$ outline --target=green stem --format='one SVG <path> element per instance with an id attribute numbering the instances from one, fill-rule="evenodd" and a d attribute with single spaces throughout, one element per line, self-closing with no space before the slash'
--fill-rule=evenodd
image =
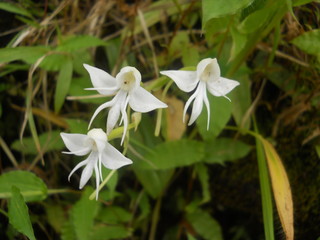
<path id="1" fill-rule="evenodd" d="M 161 205 L 162 200 L 161 195 L 157 200 L 156 205 L 153 212 L 151 227 L 149 238 L 149 240 L 154 240 L 155 238 L 157 226 L 157 224 L 159 220 L 159 216 Z"/>

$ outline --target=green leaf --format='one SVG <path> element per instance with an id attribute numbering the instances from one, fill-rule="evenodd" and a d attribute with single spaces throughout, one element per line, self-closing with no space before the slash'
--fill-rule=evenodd
<path id="1" fill-rule="evenodd" d="M 70 62 L 70 55 L 69 55 L 64 52 L 52 52 L 46 56 L 40 64 L 40 67 L 46 70 L 51 71 L 58 71 L 62 68 L 63 68 L 66 63 L 67 65 L 69 60 Z"/>
<path id="2" fill-rule="evenodd" d="M 62 43 L 55 49 L 58 51 L 66 51 L 70 52 L 91 47 L 102 46 L 106 46 L 107 44 L 108 43 L 104 41 L 99 38 L 93 36 L 87 35 L 76 35 L 78 36 L 74 36 L 67 38 L 68 39 L 62 41 Z"/>
<path id="3" fill-rule="evenodd" d="M 39 135 L 39 142 L 40 142 L 43 153 L 54 150 L 60 150 L 64 148 L 64 145 L 62 140 L 61 139 L 60 135 L 60 131 L 54 131 L 50 132 Z M 33 138 L 29 137 L 25 137 L 22 141 L 22 145 L 20 140 L 17 140 L 12 143 L 11 148 L 17 151 L 23 152 L 25 154 L 38 154 L 38 152 L 34 142 Z"/>
<path id="4" fill-rule="evenodd" d="M 27 63 L 32 64 L 36 62 L 39 58 L 46 54 L 49 50 L 47 47 L 43 46 L 30 46 L 28 47 L 22 47 L 8 48 L 4 48 L 0 49 L 0 63 L 13 61 L 17 60 L 21 60 Z"/>
<path id="5" fill-rule="evenodd" d="M 242 22 L 238 27 L 238 29 L 241 33 L 248 34 L 256 31 L 260 28 L 264 26 L 269 20 L 269 19 L 273 13 L 268 7 L 266 7 L 256 11 L 251 14 L 246 18 Z"/>
<path id="6" fill-rule="evenodd" d="M 265 239 L 275 240 L 274 239 L 274 230 L 273 209 L 272 196 L 269 175 L 266 158 L 263 151 L 263 147 L 260 141 L 256 137 L 256 147 L 258 166 L 259 171 L 259 175 L 261 194 L 262 207 L 263 217 L 263 222 L 265 235 Z M 256 133 L 258 130 L 256 124 L 255 127 L 254 125 Z"/>
<path id="7" fill-rule="evenodd" d="M 107 224 L 113 224 L 126 223 L 130 221 L 132 217 L 132 214 L 126 210 L 120 207 L 116 206 L 107 206 L 101 210 L 97 218 L 103 222 Z"/>
<path id="8" fill-rule="evenodd" d="M 160 196 L 163 192 L 173 174 L 173 170 L 158 170 L 158 171 L 151 169 L 153 170 L 147 170 L 139 168 L 137 165 L 133 165 L 133 169 L 136 175 L 140 182 L 151 197 L 156 198 Z"/>
<path id="9" fill-rule="evenodd" d="M 11 198 L 11 188 L 13 185 L 21 189 L 21 193 L 26 201 L 37 201 L 45 199 L 47 196 L 47 188 L 43 181 L 34 174 L 30 172 L 24 171 L 13 171 L 2 174 L 0 177 L 0 198 Z"/>
<path id="10" fill-rule="evenodd" d="M 65 224 L 66 219 L 64 211 L 61 205 L 55 204 L 46 204 L 45 207 L 47 215 L 48 222 L 54 229 L 57 233 L 61 233 L 63 226 L 64 222 Z"/>
<path id="11" fill-rule="evenodd" d="M 202 193 L 203 197 L 202 198 L 202 202 L 200 203 L 205 203 L 210 201 L 211 197 L 210 192 L 210 188 L 209 177 L 208 168 L 203 164 L 198 164 L 195 166 L 195 170 L 197 174 L 201 184 L 202 188 Z"/>
<path id="12" fill-rule="evenodd" d="M 86 187 L 86 188 L 81 198 L 73 207 L 71 213 L 72 220 L 73 226 L 78 240 L 84 240 L 91 239 L 90 236 L 93 226 L 93 221 L 98 211 L 98 209 L 100 205 L 98 201 L 94 200 L 89 200 L 89 196 L 90 196 L 93 190 L 91 187 Z"/>
<path id="13" fill-rule="evenodd" d="M 22 8 L 19 6 L 15 4 L 7 2 L 1 2 L 0 5 L 0 9 L 5 11 L 13 13 L 22 15 L 28 17 L 32 18 L 32 16 L 29 11 L 25 10 L 27 9 Z"/>
<path id="14" fill-rule="evenodd" d="M 253 0 L 241 0 L 243 1 L 235 0 L 214 0 L 216 1 L 208 0 L 202 0 L 202 28 L 204 28 L 206 24 L 209 20 L 213 18 L 217 18 L 226 15 L 233 14 L 242 9 L 248 6 Z"/>
<path id="15" fill-rule="evenodd" d="M 181 167 L 188 166 L 195 163 L 199 162 L 203 159 L 204 155 L 204 144 L 200 142 L 195 141 L 191 140 L 183 139 L 182 140 L 167 142 L 159 144 L 150 152 L 146 154 L 145 158 L 149 160 L 152 164 L 144 164 L 144 168 L 167 169 L 173 169 L 177 167 Z"/>
<path id="16" fill-rule="evenodd" d="M 309 54 L 316 55 L 320 55 L 320 29 L 316 29 L 308 32 L 306 32 L 292 40 L 292 43 L 298 47 L 305 52 Z"/>
<path id="17" fill-rule="evenodd" d="M 70 132 L 83 134 L 87 134 L 88 130 L 88 122 L 84 120 L 80 119 L 64 119 L 67 123 L 69 127 Z"/>
<path id="18" fill-rule="evenodd" d="M 223 97 L 217 97 L 213 96 L 210 94 L 208 94 L 208 97 L 210 105 L 210 113 L 209 130 L 207 130 L 207 113 L 204 106 L 202 113 L 201 113 L 196 122 L 200 133 L 203 138 L 207 140 L 207 139 L 211 139 L 214 138 L 219 135 L 229 120 L 231 116 L 231 111 L 232 107 L 230 101 Z"/>
<path id="19" fill-rule="evenodd" d="M 227 161 L 233 161 L 241 158 L 245 156 L 250 152 L 251 148 L 250 146 L 244 143 L 239 140 L 237 140 L 226 138 L 217 138 L 219 139 L 214 139 L 206 142 L 206 156 L 204 160 L 207 163 L 218 163 L 222 164 Z"/>
<path id="20" fill-rule="evenodd" d="M 65 100 L 66 96 L 69 91 L 70 84 L 72 79 L 73 65 L 72 59 L 70 58 L 61 68 L 57 79 L 57 83 L 55 92 L 54 103 L 54 108 L 56 113 L 59 112 Z"/>
<path id="21" fill-rule="evenodd" d="M 131 234 L 131 233 L 130 229 L 126 228 L 123 226 L 99 226 L 95 227 L 91 235 L 90 236 L 90 240 L 102 240 L 117 239 L 121 239 L 128 238 Z"/>
<path id="22" fill-rule="evenodd" d="M 237 80 L 240 84 L 235 90 L 231 92 L 229 96 L 232 101 L 231 103 L 232 107 L 232 113 L 235 120 L 237 124 L 240 128 L 249 129 L 251 124 L 251 120 L 250 116 L 246 116 L 247 112 L 251 105 L 251 83 L 249 79 L 249 75 L 250 71 L 246 66 L 241 66 L 237 72 L 233 75 L 232 79 L 233 79 Z"/>
<path id="23" fill-rule="evenodd" d="M 64 240 L 76 240 L 75 232 L 74 229 L 72 221 L 71 217 L 70 219 L 69 217 L 68 221 L 63 222 L 63 225 L 61 231 L 61 239 Z"/>
<path id="24" fill-rule="evenodd" d="M 20 192 L 19 188 L 15 187 L 17 186 L 12 186 L 11 189 L 11 193 L 12 197 L 9 202 L 8 205 L 8 211 L 9 221 L 12 226 L 20 232 L 27 236 L 29 239 L 34 240 L 36 239 L 34 235 L 34 234 L 28 211 L 28 208 Z"/>
<path id="25" fill-rule="evenodd" d="M 214 219 L 206 212 L 200 209 L 198 209 L 193 212 L 187 214 L 187 218 L 189 222 L 193 227 L 196 232 L 202 237 L 207 240 L 223 240 L 221 228 L 218 222 Z"/>

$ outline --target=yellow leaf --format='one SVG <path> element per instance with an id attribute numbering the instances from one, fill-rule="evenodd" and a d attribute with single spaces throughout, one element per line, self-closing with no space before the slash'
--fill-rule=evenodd
<path id="1" fill-rule="evenodd" d="M 275 149 L 266 139 L 260 138 L 262 142 L 266 156 L 274 195 L 275 201 L 282 226 L 284 231 L 286 235 L 286 240 L 294 240 L 293 212 L 293 204 L 291 191 L 290 184 L 288 179 L 287 174 L 283 165 L 280 158 Z"/>
<path id="2" fill-rule="evenodd" d="M 186 129 L 186 123 L 184 123 L 183 122 L 183 113 L 184 103 L 180 100 L 175 97 L 168 97 L 167 95 L 165 102 L 167 103 L 168 107 L 166 111 L 167 129 L 167 136 L 169 140 L 177 140 L 181 138 Z M 187 122 L 188 118 L 186 121 Z"/>

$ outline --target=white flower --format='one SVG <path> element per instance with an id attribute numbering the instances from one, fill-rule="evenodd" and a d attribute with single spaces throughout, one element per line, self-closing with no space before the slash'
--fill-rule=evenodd
<path id="1" fill-rule="evenodd" d="M 85 166 L 82 172 L 80 180 L 79 188 L 82 189 L 92 175 L 94 168 L 96 179 L 96 200 L 98 197 L 98 187 L 101 179 L 102 182 L 101 165 L 102 163 L 106 168 L 111 169 L 117 169 L 121 167 L 132 163 L 132 161 L 121 154 L 118 150 L 108 143 L 106 133 L 101 129 L 91 129 L 87 135 L 83 134 L 75 134 L 61 133 L 61 136 L 66 146 L 70 152 L 62 152 L 68 154 L 73 154 L 78 156 L 82 156 L 86 155 L 90 153 L 88 157 L 75 166 L 75 167 L 71 172 L 68 177 L 69 181 L 72 174 L 81 167 Z"/>
<path id="2" fill-rule="evenodd" d="M 120 116 L 120 111 L 122 116 L 120 122 L 124 121 L 124 129 L 121 144 L 122 144 L 127 130 L 128 120 L 126 109 L 128 104 L 134 111 L 143 113 L 151 111 L 157 108 L 164 108 L 168 106 L 156 98 L 150 93 L 140 86 L 141 78 L 141 74 L 136 68 L 128 66 L 121 69 L 115 78 L 110 75 L 106 72 L 100 69 L 84 64 L 84 65 L 90 76 L 94 88 L 87 88 L 87 90 L 96 90 L 103 95 L 111 95 L 115 94 L 115 97 L 110 101 L 103 104 L 97 108 L 92 117 L 89 124 L 89 129 L 93 120 L 101 110 L 110 107 L 110 108 L 107 120 L 107 135 L 109 134 L 116 124 Z"/>
<path id="3" fill-rule="evenodd" d="M 220 68 L 217 62 L 217 59 L 206 58 L 198 63 L 196 71 L 185 71 L 181 70 L 177 71 L 172 70 L 166 71 L 161 71 L 160 73 L 169 77 L 173 80 L 182 91 L 186 92 L 190 92 L 196 88 L 195 92 L 191 96 L 188 100 L 184 108 L 183 121 L 185 121 L 186 112 L 192 101 L 194 100 L 191 116 L 188 125 L 191 125 L 197 119 L 201 112 L 203 107 L 203 101 L 205 104 L 207 109 L 208 115 L 207 129 L 209 128 L 210 112 L 210 108 L 208 99 L 207 94 L 207 89 L 212 95 L 217 96 L 223 96 L 230 101 L 232 101 L 225 95 L 237 86 L 239 85 L 239 82 L 225 78 L 220 76 Z"/>

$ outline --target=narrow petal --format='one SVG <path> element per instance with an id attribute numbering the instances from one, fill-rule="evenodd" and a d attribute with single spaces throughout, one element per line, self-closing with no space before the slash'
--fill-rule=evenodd
<path id="1" fill-rule="evenodd" d="M 168 71 L 161 71 L 160 73 L 172 79 L 182 91 L 187 92 L 189 92 L 193 90 L 196 86 L 198 82 L 197 75 L 196 71 L 186 71 L 180 70 L 178 71 L 170 70 Z"/>
<path id="2" fill-rule="evenodd" d="M 102 93 L 100 92 L 102 91 L 104 92 L 103 95 L 109 96 L 114 94 L 118 89 L 119 88 L 115 87 L 113 88 L 85 88 L 85 90 L 95 90 L 99 92 L 101 95 Z"/>
<path id="3" fill-rule="evenodd" d="M 128 124 L 128 119 L 126 111 L 127 102 L 121 109 L 122 117 L 124 124 L 124 128 L 122 137 L 121 141 L 121 145 L 122 145 L 127 132 Z"/>
<path id="4" fill-rule="evenodd" d="M 89 74 L 93 85 L 100 94 L 106 95 L 110 95 L 114 93 L 117 85 L 116 80 L 115 78 L 110 75 L 106 72 L 98 68 L 90 66 L 91 65 L 85 64 L 83 65 L 88 72 Z"/>
<path id="5" fill-rule="evenodd" d="M 215 81 L 219 79 L 221 73 L 220 72 L 220 68 L 219 66 L 216 58 L 212 59 L 213 58 L 206 58 L 199 62 L 199 63 L 197 66 L 197 77 L 203 81 L 205 82 L 208 81 Z"/>
<path id="6" fill-rule="evenodd" d="M 196 91 L 193 93 L 187 101 L 184 108 L 183 115 L 183 122 L 185 122 L 185 118 L 187 110 L 189 107 L 191 103 L 196 97 L 199 91 L 199 87 L 197 87 Z"/>
<path id="7" fill-rule="evenodd" d="M 70 181 L 70 177 L 72 176 L 74 172 L 78 170 L 80 168 L 88 163 L 88 159 L 84 160 L 77 164 L 71 172 L 68 177 L 68 181 Z"/>
<path id="8" fill-rule="evenodd" d="M 141 112 L 143 113 L 151 111 L 158 108 L 166 108 L 167 106 L 166 104 L 159 100 L 155 97 L 152 94 L 141 87 L 137 87 L 136 89 L 132 90 L 129 94 L 129 104 L 132 109 L 137 112 Z"/>
<path id="9" fill-rule="evenodd" d="M 66 146 L 71 153 L 76 155 L 78 156 L 82 156 L 88 154 L 91 149 L 86 143 L 89 138 L 87 135 L 81 134 L 76 134 L 60 133 L 60 135 Z"/>
<path id="10" fill-rule="evenodd" d="M 80 180 L 79 189 L 82 189 L 83 187 L 88 181 L 92 175 L 94 166 L 97 164 L 98 157 L 98 153 L 93 151 L 90 155 L 89 154 L 87 166 L 83 169 Z"/>
<path id="11" fill-rule="evenodd" d="M 206 89 L 205 88 L 204 89 L 202 84 L 199 84 L 198 88 L 197 89 L 197 94 L 193 103 L 192 111 L 190 119 L 188 125 L 189 125 L 193 124 L 196 119 L 197 119 L 201 112 L 203 107 L 203 100 Z"/>
<path id="12" fill-rule="evenodd" d="M 205 88 L 204 93 L 203 100 L 206 106 L 207 112 L 207 116 L 208 114 L 207 119 L 207 130 L 209 130 L 210 118 L 210 106 L 209 101 L 207 95 L 206 89 Z"/>
<path id="13" fill-rule="evenodd" d="M 118 104 L 116 104 L 110 108 L 107 119 L 106 130 L 107 128 L 107 135 L 111 134 L 110 133 L 113 129 L 118 121 L 120 114 L 120 104 L 116 103 Z"/>
<path id="14" fill-rule="evenodd" d="M 94 119 L 98 114 L 101 111 L 106 108 L 111 107 L 114 103 L 114 101 L 112 100 L 110 101 L 109 101 L 99 106 L 96 110 L 91 118 L 90 122 L 89 123 L 88 129 L 89 129 Z"/>
<path id="15" fill-rule="evenodd" d="M 99 173 L 98 167 L 96 163 L 94 166 L 94 167 L 96 178 L 96 200 L 98 200 L 99 190 L 99 182 L 101 175 Z"/>
<path id="16" fill-rule="evenodd" d="M 216 81 L 208 81 L 207 84 L 208 91 L 213 95 L 216 96 L 224 96 L 232 90 L 237 86 L 239 85 L 239 82 L 225 78 L 221 77 Z"/>
<path id="17" fill-rule="evenodd" d="M 110 144 L 108 143 L 102 156 L 102 162 L 105 167 L 109 169 L 117 169 L 123 166 L 130 164 L 132 164 L 132 162 L 131 160 L 127 158 L 122 154 L 115 148 Z"/>

